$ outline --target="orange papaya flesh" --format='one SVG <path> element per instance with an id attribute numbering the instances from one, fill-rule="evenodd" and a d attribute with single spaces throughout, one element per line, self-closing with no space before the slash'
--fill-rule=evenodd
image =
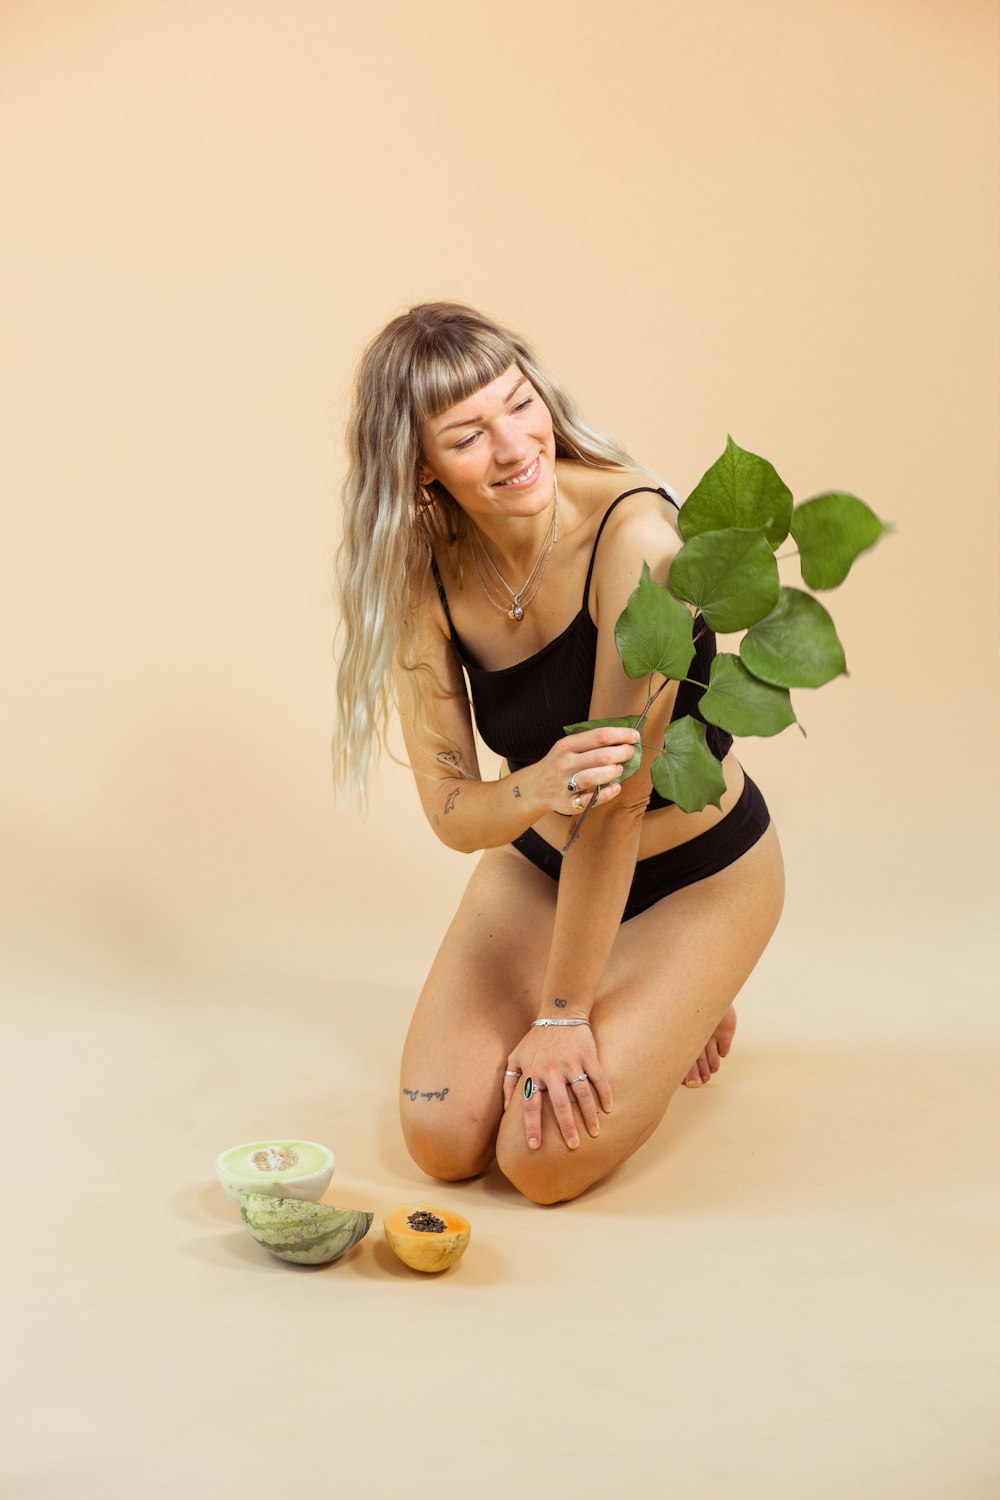
<path id="1" fill-rule="evenodd" d="M 402 1204 L 385 1215 L 383 1227 L 387 1241 L 398 1258 L 413 1269 L 424 1272 L 436 1272 L 446 1269 L 460 1258 L 469 1243 L 471 1229 L 468 1221 L 462 1216 L 445 1209 L 421 1204 Z"/>

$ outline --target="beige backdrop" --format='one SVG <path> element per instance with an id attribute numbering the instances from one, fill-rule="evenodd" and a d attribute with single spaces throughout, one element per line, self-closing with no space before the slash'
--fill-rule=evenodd
<path id="1" fill-rule="evenodd" d="M 2 878 L 15 1340 L 8 1342 L 4 1495 L 109 1500 L 217 1493 L 322 1495 L 346 1480 L 377 1496 L 448 1482 L 489 1500 L 521 1487 L 582 1500 L 700 1482 L 710 1496 L 995 1496 L 995 1193 L 997 841 L 998 5 L 992 0 L 622 0 L 427 1 L 1 0 L 0 11 L 3 597 Z M 346 398 L 361 345 L 413 300 L 466 299 L 526 332 L 592 417 L 685 495 L 732 437 L 773 460 L 799 501 L 832 486 L 857 492 L 898 528 L 831 599 L 852 675 L 796 703 L 808 732 L 742 746 L 778 821 L 790 874 L 786 917 L 744 995 L 735 1052 L 711 1088 L 679 1099 L 647 1150 L 579 1203 L 544 1212 L 494 1178 L 439 1190 L 409 1164 L 397 1135 L 395 1062 L 412 1000 L 472 863 L 433 840 L 404 769 L 383 763 L 365 826 L 333 806 L 328 776 L 333 685 L 331 580 Z M 329 1201 L 377 1210 L 414 1197 L 449 1203 L 474 1221 L 469 1256 L 440 1282 L 401 1272 L 374 1233 L 347 1260 L 316 1274 L 281 1267 L 253 1244 L 211 1179 L 212 1156 L 231 1142 L 285 1132 L 330 1141 L 340 1159 Z"/>

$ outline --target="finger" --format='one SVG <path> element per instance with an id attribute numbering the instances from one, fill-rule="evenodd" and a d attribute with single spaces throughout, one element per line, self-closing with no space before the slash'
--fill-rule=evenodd
<path id="1" fill-rule="evenodd" d="M 589 1135 L 596 1138 L 600 1131 L 597 1108 L 593 1091 L 588 1080 L 584 1079 L 576 1079 L 570 1085 L 570 1093 L 580 1112 Z"/>
<path id="2" fill-rule="evenodd" d="M 634 747 L 641 736 L 634 730 L 623 726 L 605 726 L 600 728 L 581 731 L 575 734 L 567 736 L 563 742 L 567 748 L 579 753 L 613 745 L 629 745 Z"/>
<path id="3" fill-rule="evenodd" d="M 607 769 L 613 774 L 617 774 L 623 765 L 629 761 L 634 753 L 636 747 L 632 744 L 620 744 L 573 756 L 569 762 L 579 783 L 587 779 L 595 784 L 595 773 Z"/>
<path id="4" fill-rule="evenodd" d="M 534 1150 L 540 1148 L 542 1137 L 542 1103 L 541 1096 L 544 1086 L 532 1079 L 532 1091 L 530 1097 L 525 1099 L 523 1113 L 525 1135 L 529 1149 Z"/>
<path id="5" fill-rule="evenodd" d="M 509 1105 L 515 1090 L 521 1082 L 521 1071 L 512 1059 L 508 1059 L 502 1084 L 505 1112 Z"/>
<path id="6" fill-rule="evenodd" d="M 711 1070 L 708 1063 L 707 1054 L 704 1050 L 698 1058 L 698 1066 L 700 1077 L 703 1083 L 707 1083 L 710 1079 L 711 1075 Z"/>
<path id="7" fill-rule="evenodd" d="M 586 1065 L 591 1087 L 596 1092 L 602 1108 L 605 1113 L 611 1113 L 613 1106 L 613 1098 L 610 1080 L 597 1060 Z"/>
<path id="8" fill-rule="evenodd" d="M 570 1149 L 576 1149 L 579 1145 L 579 1136 L 576 1118 L 567 1092 L 566 1085 L 555 1082 L 548 1092 L 559 1127 L 566 1144 Z"/>
<path id="9" fill-rule="evenodd" d="M 714 1073 L 720 1068 L 720 1057 L 717 1046 L 714 1040 L 710 1040 L 705 1049 L 708 1064 L 711 1072 Z"/>
<path id="10" fill-rule="evenodd" d="M 613 765 L 603 766 L 579 772 L 574 778 L 580 792 L 588 794 L 598 787 L 604 787 L 619 780 L 622 770 L 622 763 L 616 760 Z"/>
<path id="11" fill-rule="evenodd" d="M 691 1087 L 700 1087 L 701 1080 L 697 1062 L 691 1067 L 684 1080 L 685 1085 Z"/>

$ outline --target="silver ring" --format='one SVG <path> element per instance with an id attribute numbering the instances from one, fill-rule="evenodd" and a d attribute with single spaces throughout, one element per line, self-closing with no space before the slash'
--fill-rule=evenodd
<path id="1" fill-rule="evenodd" d="M 589 1081 L 587 1073 L 583 1073 L 577 1077 L 568 1081 L 570 1086 L 582 1081 Z"/>
<path id="2" fill-rule="evenodd" d="M 579 789 L 575 775 L 572 776 L 567 784 L 567 790 L 574 795 L 578 793 L 580 789 Z"/>
<path id="3" fill-rule="evenodd" d="M 521 1075 L 521 1070 L 516 1070 L 507 1069 L 505 1072 L 505 1076 L 517 1077 Z"/>

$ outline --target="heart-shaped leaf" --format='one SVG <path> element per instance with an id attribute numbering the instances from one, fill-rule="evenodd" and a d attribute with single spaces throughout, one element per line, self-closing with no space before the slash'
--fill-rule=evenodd
<path id="1" fill-rule="evenodd" d="M 638 714 L 620 717 L 603 719 L 595 721 L 588 721 L 564 727 L 564 734 L 570 735 L 601 727 L 615 727 L 634 728 L 638 720 Z M 643 747 L 641 740 L 635 745 L 631 758 L 623 766 L 618 780 L 622 781 L 635 773 L 641 764 Z"/>
<path id="2" fill-rule="evenodd" d="M 666 587 L 652 580 L 648 564 L 644 562 L 640 581 L 615 625 L 615 641 L 626 673 L 633 679 L 656 673 L 679 682 L 685 677 L 694 655 L 692 616 L 685 606 L 672 596 Z"/>
<path id="3" fill-rule="evenodd" d="M 664 749 L 651 765 L 652 784 L 661 796 L 672 801 L 685 812 L 701 811 L 708 803 L 721 808 L 721 797 L 727 786 L 720 764 L 707 745 L 705 725 L 686 714 L 668 726 L 665 735 Z"/>
<path id="4" fill-rule="evenodd" d="M 779 598 L 780 582 L 776 561 L 763 529 L 724 528 L 696 536 L 682 547 L 671 563 L 669 579 L 672 593 L 696 606 L 711 629 L 726 633 L 742 630 L 762 619 L 773 610 Z"/>
<path id="5" fill-rule="evenodd" d="M 787 689 L 762 682 L 747 669 L 738 658 L 730 653 L 721 653 L 712 663 L 708 689 L 700 699 L 699 710 L 705 719 L 735 735 L 744 736 L 752 735 L 769 736 L 776 734 L 796 721 Z"/>
<path id="6" fill-rule="evenodd" d="M 843 648 L 830 615 L 819 601 L 805 591 L 782 587 L 776 608 L 748 631 L 740 644 L 739 655 L 744 665 L 758 678 L 767 683 L 784 687 L 817 687 L 847 671 Z"/>
<path id="7" fill-rule="evenodd" d="M 801 570 L 804 581 L 813 589 L 829 589 L 837 586 L 844 580 L 857 557 L 876 543 L 888 528 L 863 501 L 847 493 L 829 492 L 810 500 L 795 508 L 791 521 L 791 533 L 799 549 Z"/>
<path id="8" fill-rule="evenodd" d="M 791 492 L 767 460 L 739 447 L 729 434 L 725 451 L 704 475 L 682 506 L 678 518 L 679 530 L 685 541 L 705 532 L 723 529 L 763 529 L 772 548 L 776 549 L 788 534 L 793 504 Z"/>

